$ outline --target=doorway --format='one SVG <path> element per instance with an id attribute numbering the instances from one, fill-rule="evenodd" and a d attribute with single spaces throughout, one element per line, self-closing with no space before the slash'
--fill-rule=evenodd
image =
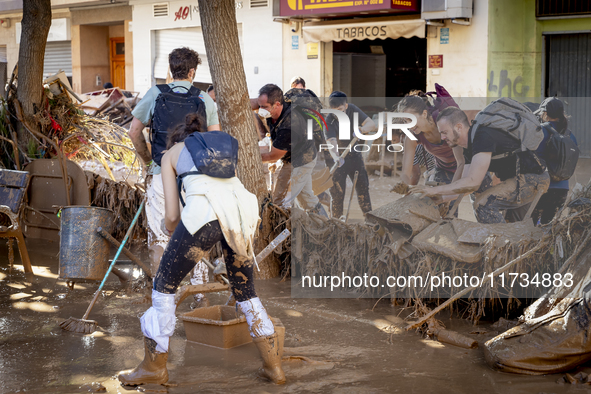
<path id="1" fill-rule="evenodd" d="M 391 108 L 402 97 L 410 91 L 417 89 L 425 91 L 426 87 L 426 72 L 427 44 L 426 39 L 414 37 L 410 38 L 387 39 L 342 41 L 333 43 L 333 80 L 334 90 L 341 90 L 353 97 L 375 97 L 385 95 L 387 108 Z"/>
<path id="2" fill-rule="evenodd" d="M 124 37 L 115 37 L 110 39 L 110 60 L 111 82 L 114 87 L 118 87 L 125 90 L 125 42 Z"/>

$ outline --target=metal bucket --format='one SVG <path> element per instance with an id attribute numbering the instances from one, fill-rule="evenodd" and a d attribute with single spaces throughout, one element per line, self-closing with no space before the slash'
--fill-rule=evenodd
<path id="1" fill-rule="evenodd" d="M 60 246 L 59 271 L 59 278 L 78 281 L 83 280 L 102 280 L 109 266 L 110 243 L 99 235 L 95 230 L 99 227 L 110 233 L 113 227 L 114 212 L 109 209 L 87 206 L 72 206 L 62 208 L 61 215 Z"/>

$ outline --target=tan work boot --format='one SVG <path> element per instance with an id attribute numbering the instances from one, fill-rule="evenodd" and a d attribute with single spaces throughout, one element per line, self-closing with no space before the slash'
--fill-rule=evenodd
<path id="1" fill-rule="evenodd" d="M 260 375 L 276 384 L 285 384 L 286 380 L 281 364 L 282 345 L 278 339 L 278 335 L 276 332 L 269 336 L 257 338 L 252 338 L 259 351 L 263 360 L 263 367 L 260 371 Z"/>
<path id="2" fill-rule="evenodd" d="M 156 343 L 154 340 L 144 337 L 145 345 L 145 356 L 143 361 L 135 368 L 131 370 L 122 371 L 118 374 L 118 378 L 123 385 L 137 386 L 143 384 L 163 384 L 167 382 L 169 377 L 166 366 L 168 355 L 168 353 L 160 353 L 156 352 Z"/>

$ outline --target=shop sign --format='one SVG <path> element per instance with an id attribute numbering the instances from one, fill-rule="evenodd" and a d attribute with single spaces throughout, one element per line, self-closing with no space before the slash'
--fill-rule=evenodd
<path id="1" fill-rule="evenodd" d="M 292 35 L 292 50 L 298 50 L 299 48 L 299 36 L 297 35 Z"/>
<path id="2" fill-rule="evenodd" d="M 317 23 L 305 24 L 303 28 L 303 34 L 304 42 L 319 42 L 363 40 L 367 39 L 370 40 L 391 38 L 396 39 L 402 37 L 409 38 L 415 36 L 421 38 L 425 38 L 425 21 L 420 19 L 390 20 L 384 20 L 376 18 L 359 21 L 355 20 L 323 23 Z"/>
<path id="3" fill-rule="evenodd" d="M 179 10 L 174 12 L 174 21 L 192 20 L 193 19 L 193 15 L 197 16 L 199 12 L 199 9 L 197 5 L 193 5 L 191 6 L 182 6 L 178 9 Z"/>
<path id="4" fill-rule="evenodd" d="M 431 68 L 442 68 L 443 66 L 443 55 L 429 55 L 428 58 L 428 67 Z"/>
<path id="5" fill-rule="evenodd" d="M 316 42 L 312 43 L 308 43 L 307 46 L 307 59 L 318 59 L 318 43 Z"/>
<path id="6" fill-rule="evenodd" d="M 341 13 L 350 13 L 391 10 L 398 11 L 419 11 L 418 0 L 280 0 L 280 16 L 286 16 L 309 15 L 317 15 Z"/>
<path id="7" fill-rule="evenodd" d="M 449 28 L 441 28 L 440 31 L 440 44 L 449 44 Z"/>
<path id="8" fill-rule="evenodd" d="M 181 6 L 178 10 L 174 12 L 174 21 L 193 20 L 193 17 L 197 17 L 199 10 L 198 5 L 184 5 L 186 6 Z M 235 6 L 237 10 L 244 8 L 243 7 L 243 1 L 235 1 Z"/>

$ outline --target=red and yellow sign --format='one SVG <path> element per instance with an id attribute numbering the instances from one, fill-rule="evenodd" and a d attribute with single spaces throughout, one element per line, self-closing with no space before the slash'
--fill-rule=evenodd
<path id="1" fill-rule="evenodd" d="M 443 66 L 443 55 L 429 55 L 428 58 L 428 67 L 431 68 L 442 68 Z"/>
<path id="2" fill-rule="evenodd" d="M 355 13 L 363 11 L 382 11 L 386 10 L 401 11 L 419 11 L 418 0 L 281 0 L 280 7 L 280 16 L 315 15 L 339 13 Z"/>

